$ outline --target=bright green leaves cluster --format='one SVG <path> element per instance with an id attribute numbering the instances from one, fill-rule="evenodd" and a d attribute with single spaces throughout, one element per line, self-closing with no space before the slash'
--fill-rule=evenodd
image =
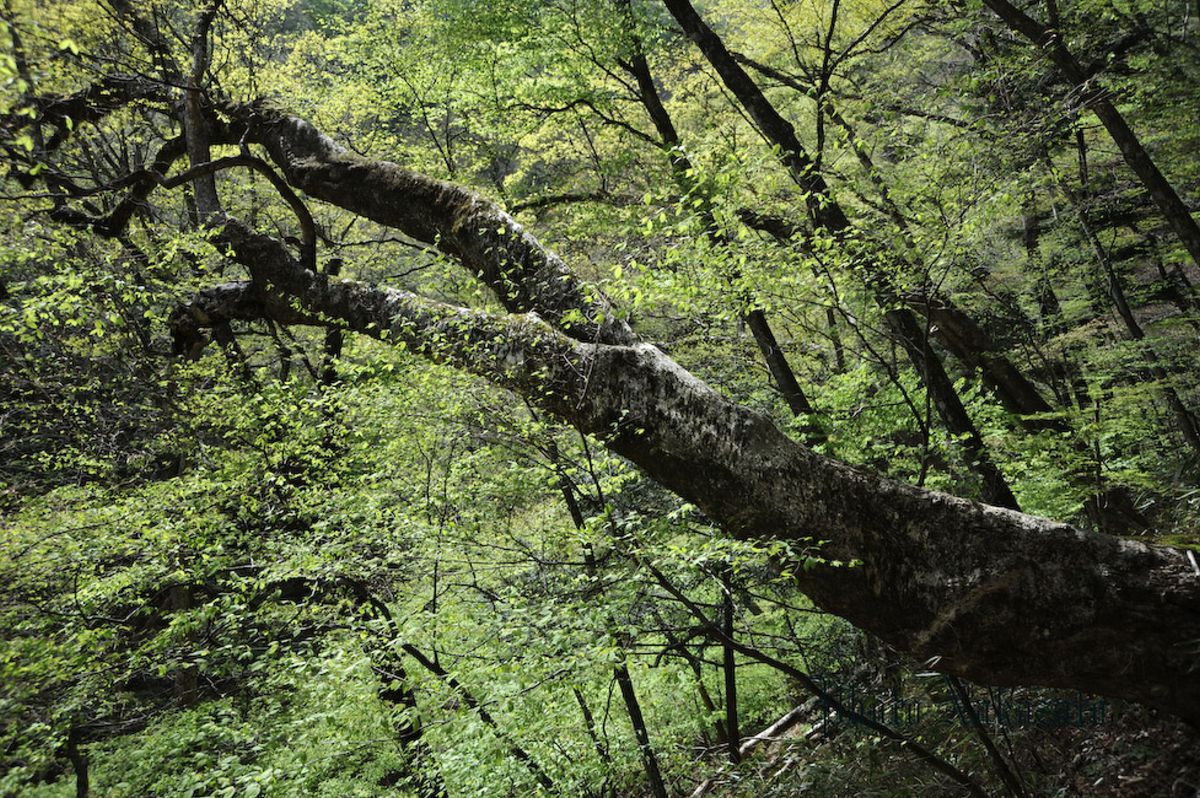
<path id="1" fill-rule="evenodd" d="M 814 669 L 850 671 L 862 663 L 851 633 L 810 611 L 794 580 L 816 566 L 854 568 L 819 538 L 787 545 L 731 541 L 595 441 L 559 428 L 509 395 L 416 356 L 449 356 L 467 327 L 451 324 L 412 347 L 351 336 L 323 386 L 324 332 L 237 321 L 237 351 L 211 344 L 197 361 L 176 356 L 169 321 L 196 289 L 248 275 L 214 248 L 180 192 L 155 194 L 124 242 L 69 231 L 46 218 L 56 199 L 38 194 L 12 201 L 0 242 L 0 629 L 0 793 L 69 795 L 64 746 L 71 727 L 121 728 L 88 740 L 94 793 L 115 796 L 375 795 L 391 791 L 408 763 L 397 730 L 415 721 L 452 795 L 530 795 L 541 789 L 511 750 L 518 742 L 566 794 L 635 794 L 644 786 L 639 753 L 612 678 L 615 665 L 629 666 L 663 770 L 680 784 L 696 776 L 695 748 L 713 744 L 722 709 L 718 646 L 699 634 L 687 639 L 700 668 L 666 651 L 698 624 L 650 575 L 651 564 L 700 605 L 716 613 L 726 572 L 737 582 L 737 635 Z M 1195 408 L 1195 270 L 1152 215 L 1113 150 L 1029 50 L 991 33 L 974 8 L 912 24 L 925 8 L 871 0 L 841 3 L 831 49 L 846 56 L 829 83 L 819 134 L 813 94 L 754 75 L 814 156 L 857 229 L 839 238 L 811 228 L 810 202 L 658 3 L 632 2 L 632 20 L 607 0 L 481 3 L 464 0 L 237 0 L 213 29 L 219 91 L 238 101 L 263 99 L 307 118 L 348 148 L 468 185 L 509 209 L 648 340 L 723 392 L 802 437 L 808 421 L 787 412 L 744 319 L 762 310 L 827 434 L 820 450 L 878 473 L 969 496 L 976 490 L 962 444 L 943 430 L 916 374 L 891 335 L 865 266 L 870 261 L 901 295 L 934 290 L 971 314 L 1053 403 L 1060 429 L 1034 432 L 1004 409 L 978 374 L 947 356 L 958 393 L 1027 511 L 1076 518 L 1098 483 L 1123 485 L 1167 527 L 1188 527 L 1200 513 L 1193 456 L 1176 444 L 1162 396 L 1168 382 Z M 20 74 L 10 27 L 0 59 L 0 112 L 29 117 L 29 93 L 67 92 L 118 65 L 154 74 L 154 57 L 89 0 L 11 3 L 30 71 Z M 343 274 L 494 312 L 497 298 L 449 257 L 327 205 L 309 202 L 321 231 L 320 262 L 343 258 Z M 1101 74 L 1172 181 L 1190 187 L 1199 174 L 1193 51 L 1181 46 L 1168 55 L 1138 47 Z M 700 3 L 702 13 L 736 51 L 807 81 L 826 56 L 813 34 L 828 31 L 835 3 Z M 139 105 L 73 131 L 57 157 L 68 171 L 114 181 L 180 130 Z M 1146 341 L 1130 341 L 1115 321 L 1104 273 L 1058 181 L 1081 181 L 1077 130 L 1082 132 L 1095 215 L 1115 218 L 1100 238 L 1105 251 L 1129 254 L 1116 269 L 1147 326 Z M 1071 47 L 1093 51 L 1140 17 L 1164 26 L 1159 4 L 1082 1 L 1063 5 Z M 260 177 L 231 170 L 218 178 L 226 210 L 266 233 L 287 237 L 295 221 Z M 776 673 L 738 657 L 743 728 L 758 730 L 802 698 Z M 625 67 L 640 45 L 681 141 L 667 152 Z M 361 583 L 393 614 L 392 626 L 344 593 L 284 588 Z M 4 142 L 25 174 L 47 169 L 31 128 Z M 403 653 L 407 643 L 436 659 L 495 719 L 490 726 L 453 685 Z M 185 29 L 196 8 L 176 0 L 154 4 L 162 19 Z M 416 690 L 415 710 L 381 698 L 402 684 Z M 777 235 L 746 223 L 747 210 L 769 218 Z M 581 510 L 579 528 L 564 504 L 564 482 Z M 88 213 L 111 210 L 111 197 L 98 195 Z M 1145 369 L 1151 353 L 1162 362 L 1165 379 Z M 6 177 L 5 203 L 26 189 Z M 1056 290 L 1056 311 L 1041 300 L 1045 283 Z M 1170 289 L 1194 303 L 1176 313 Z M 1027 248 L 1025 216 L 1041 227 Z M 579 700 L 598 724 L 592 739 Z"/>

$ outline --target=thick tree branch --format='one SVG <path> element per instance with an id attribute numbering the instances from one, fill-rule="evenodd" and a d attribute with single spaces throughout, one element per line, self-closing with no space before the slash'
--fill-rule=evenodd
<path id="1" fill-rule="evenodd" d="M 167 103 L 164 86 L 141 78 L 109 76 L 70 95 L 41 97 L 32 100 L 32 114 L 18 111 L 0 117 L 0 128 L 9 134 L 35 123 L 47 124 L 56 128 L 56 132 L 45 141 L 46 152 L 54 152 L 82 123 L 95 122 L 115 110 L 137 101 L 148 101 L 163 104 Z"/>
<path id="2" fill-rule="evenodd" d="M 629 345 L 637 339 L 599 291 L 582 285 L 556 255 L 542 247 L 517 221 L 494 204 L 461 187 L 432 179 L 389 162 L 370 160 L 346 151 L 305 121 L 260 107 L 232 106 L 224 110 L 248 128 L 248 138 L 264 145 L 288 182 L 313 197 L 326 201 L 437 247 L 483 279 L 510 313 L 538 312 L 548 323 L 580 340 Z"/>

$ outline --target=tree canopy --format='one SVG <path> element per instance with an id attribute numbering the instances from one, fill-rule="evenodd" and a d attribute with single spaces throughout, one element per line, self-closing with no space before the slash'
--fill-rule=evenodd
<path id="1" fill-rule="evenodd" d="M 985 723 L 1003 688 L 1027 700 L 1112 701 L 1140 734 L 1181 741 L 1200 723 L 1200 231 L 1193 215 L 1200 192 L 1200 6 L 1104 0 L 1015 5 L 1006 0 L 541 0 L 525 3 L 434 0 L 3 0 L 0 71 L 0 517 L 0 793 L 18 795 L 466 795 L 1065 794 L 1066 771 L 1038 753 L 1074 737 Z M 905 726 L 896 709 L 908 700 L 958 708 Z M 882 715 L 844 698 L 844 689 L 889 697 Z M 1111 759 L 1096 784 L 1123 785 Z"/>

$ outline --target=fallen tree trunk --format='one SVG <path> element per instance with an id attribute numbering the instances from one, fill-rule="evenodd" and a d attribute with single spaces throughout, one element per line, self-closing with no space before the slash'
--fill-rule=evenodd
<path id="1" fill-rule="evenodd" d="M 1183 551 L 1087 533 L 1063 524 L 895 482 L 821 456 L 781 433 L 766 417 L 729 401 L 649 344 L 607 345 L 570 338 L 533 314 L 501 316 L 438 304 L 407 293 L 351 281 L 335 281 L 303 269 L 281 244 L 230 221 L 223 236 L 260 284 L 269 284 L 297 299 L 307 313 L 347 324 L 353 330 L 407 346 L 427 358 L 459 367 L 518 393 L 586 433 L 593 434 L 736 536 L 792 540 L 809 558 L 796 566 L 799 585 L 819 607 L 845 618 L 938 669 L 987 684 L 1068 687 L 1140 702 L 1200 723 L 1200 572 Z"/>
<path id="2" fill-rule="evenodd" d="M 1143 703 L 1200 724 L 1200 571 L 1192 553 L 1092 534 L 1055 522 L 899 483 L 823 457 L 785 435 L 766 416 L 733 403 L 635 335 L 598 292 L 577 279 L 560 260 L 495 205 L 460 187 L 345 151 L 306 122 L 262 107 L 226 106 L 212 124 L 213 143 L 263 144 L 292 187 L 439 247 L 492 287 L 509 314 L 453 307 L 398 290 L 316 273 L 277 240 L 215 215 L 219 244 L 248 269 L 252 280 L 205 290 L 183 327 L 260 313 L 283 321 L 337 326 L 408 347 L 423 357 L 476 374 L 520 395 L 605 444 L 737 537 L 789 540 L 796 551 L 795 579 L 817 605 L 873 633 L 935 669 L 986 684 L 1068 687 Z"/>
<path id="3" fill-rule="evenodd" d="M 743 739 L 739 747 L 739 756 L 744 759 L 750 756 L 758 747 L 778 741 L 787 732 L 810 716 L 819 703 L 819 698 L 813 697 L 783 715 L 757 735 Z M 690 795 L 690 798 L 701 798 L 710 793 L 717 784 L 718 775 L 706 779 L 697 786 Z"/>

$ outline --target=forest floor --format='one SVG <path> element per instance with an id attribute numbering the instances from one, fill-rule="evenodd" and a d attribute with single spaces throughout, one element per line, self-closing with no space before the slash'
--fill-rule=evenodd
<path id="1" fill-rule="evenodd" d="M 1137 707 L 1123 708 L 1110 723 L 1094 727 L 1015 730 L 997 737 L 996 744 L 1015 758 L 1017 772 L 1029 795 L 1059 798 L 1200 798 L 1200 732 L 1172 719 L 1163 719 Z M 860 732 L 851 730 L 823 741 L 813 734 L 809 724 L 799 724 L 769 746 L 766 752 L 743 764 L 737 773 L 718 777 L 709 798 L 792 798 L 849 798 L 917 796 L 936 798 L 962 795 L 962 789 L 952 785 L 938 786 L 920 766 L 899 752 L 883 753 Z M 989 795 L 1005 795 L 993 774 L 990 762 L 973 752 L 980 748 L 975 740 L 955 737 L 937 744 L 940 750 L 958 749 L 964 753 L 957 763 L 980 781 Z M 931 732 L 924 741 L 937 738 Z"/>

